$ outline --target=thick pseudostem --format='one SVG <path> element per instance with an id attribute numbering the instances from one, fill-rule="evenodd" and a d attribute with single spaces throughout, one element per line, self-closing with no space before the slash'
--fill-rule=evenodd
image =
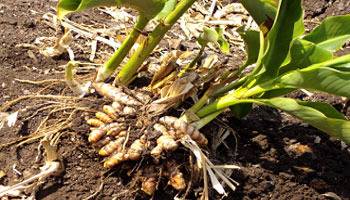
<path id="1" fill-rule="evenodd" d="M 96 82 L 101 82 L 105 80 L 112 74 L 113 74 L 116 69 L 127 55 L 135 43 L 137 39 L 149 21 L 149 19 L 145 17 L 140 15 L 137 20 L 135 25 L 131 32 L 127 37 L 122 44 L 118 49 L 112 56 L 104 65 L 104 66 L 99 69 L 96 79 Z"/>
<path id="2" fill-rule="evenodd" d="M 119 48 L 113 55 L 104 65 L 103 67 L 99 69 L 98 74 L 96 78 L 96 82 L 104 81 L 111 75 L 120 64 L 127 55 L 136 41 L 140 34 L 146 26 L 148 22 L 158 14 L 163 8 L 165 4 L 166 0 L 132 0 L 134 1 L 126 0 L 60 0 L 58 4 L 58 8 L 57 10 L 58 16 L 61 20 L 67 13 L 82 11 L 91 8 L 101 6 L 122 6 L 129 7 L 133 8 L 139 12 L 139 16 L 135 25 L 133 29 L 126 39 Z"/>
<path id="3" fill-rule="evenodd" d="M 159 24 L 149 35 L 147 38 L 140 46 L 121 70 L 118 74 L 117 79 L 120 84 L 127 85 L 133 78 L 142 64 L 149 56 L 167 32 L 175 23 L 191 6 L 196 0 L 181 0 L 177 5 L 175 9 L 161 22 Z"/>

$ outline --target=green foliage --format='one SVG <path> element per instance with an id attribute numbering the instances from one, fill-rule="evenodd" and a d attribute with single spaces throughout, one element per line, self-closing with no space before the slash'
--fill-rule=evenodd
<path id="1" fill-rule="evenodd" d="M 242 65 L 239 70 L 240 72 L 242 71 L 248 66 L 257 62 L 259 56 L 260 48 L 260 32 L 255 30 L 249 30 L 251 29 L 246 30 L 245 27 L 241 27 L 237 29 L 237 31 L 240 35 L 244 41 L 245 45 L 245 48 L 247 56 L 247 60 L 246 60 L 245 64 Z"/>
<path id="2" fill-rule="evenodd" d="M 230 46 L 228 41 L 226 39 L 224 35 L 224 29 L 219 27 L 215 28 L 215 29 L 218 34 L 218 38 L 217 42 L 220 48 L 221 52 L 226 53 L 224 54 L 228 54 L 230 50 Z"/>
<path id="3" fill-rule="evenodd" d="M 309 67 L 304 69 L 298 70 L 294 70 L 287 74 L 277 78 L 275 83 L 277 87 L 282 88 L 301 88 L 315 90 L 346 97 L 350 97 L 350 72 L 339 71 L 339 70 L 327 67 Z"/>
<path id="4" fill-rule="evenodd" d="M 77 12 L 85 10 L 93 7 L 102 6 L 117 6 L 115 0 L 97 0 L 93 1 L 89 0 L 59 0 L 57 10 L 57 14 L 60 19 L 61 19 L 66 15 L 69 13 L 73 12 Z"/>
<path id="5" fill-rule="evenodd" d="M 253 104 L 251 103 L 242 103 L 242 104 L 230 106 L 230 109 L 234 116 L 238 118 L 242 118 L 249 114 L 252 109 Z"/>
<path id="6" fill-rule="evenodd" d="M 325 61 L 330 60 L 333 58 L 333 54 L 329 51 L 318 46 L 312 42 L 306 41 L 308 40 L 299 39 L 295 39 L 292 44 L 291 48 L 290 49 L 290 61 L 288 64 L 281 67 L 280 70 L 279 74 L 282 74 L 286 72 L 291 70 L 304 68 L 311 65 L 312 64 L 320 63 Z"/>
<path id="7" fill-rule="evenodd" d="M 198 43 L 203 47 L 205 47 L 209 44 L 207 43 L 212 43 L 218 46 L 223 53 L 228 53 L 230 47 L 228 42 L 225 38 L 223 33 L 223 29 L 218 27 L 216 28 L 203 27 L 203 31 L 199 37 L 197 39 Z"/>
<path id="8" fill-rule="evenodd" d="M 275 18 L 277 12 L 278 0 L 240 0 L 240 2 L 251 15 L 255 21 L 263 31 L 265 35 L 270 29 Z"/>
<path id="9" fill-rule="evenodd" d="M 345 42 L 350 40 L 350 15 L 346 15 L 344 16 L 335 16 L 329 17 L 322 22 L 320 26 L 319 26 L 310 33 L 306 35 L 303 39 L 314 43 L 319 47 L 333 52 L 338 50 L 342 47 Z"/>
<path id="10" fill-rule="evenodd" d="M 325 103 L 317 102 L 311 102 L 299 101 L 289 98 L 274 98 L 270 99 L 257 99 L 247 100 L 248 102 L 252 102 L 268 106 L 285 111 L 285 112 L 294 116 L 319 129 L 325 132 L 334 137 L 340 138 L 345 142 L 350 143 L 350 121 L 345 118 L 344 116 L 331 106 Z"/>
<path id="11" fill-rule="evenodd" d="M 271 30 L 268 34 L 266 40 L 266 49 L 262 61 L 261 69 L 259 73 L 263 74 L 259 81 L 262 82 L 270 78 L 276 77 L 279 71 L 279 67 L 288 59 L 290 45 L 293 40 L 294 39 L 300 36 L 304 33 L 303 16 L 303 12 L 301 6 L 301 0 L 295 0 L 291 1 L 281 0 L 277 14 L 277 16 L 273 26 Z"/>
<path id="12" fill-rule="evenodd" d="M 350 144 L 350 121 L 341 113 L 328 104 L 319 102 L 308 102 L 279 97 L 298 89 L 305 89 L 324 92 L 350 98 L 350 55 L 336 57 L 333 53 L 344 45 L 350 38 L 350 15 L 327 18 L 312 32 L 304 36 L 303 13 L 301 6 L 301 0 L 280 0 L 278 8 L 276 18 L 270 31 L 263 37 L 264 30 L 260 30 L 260 34 L 251 30 L 239 29 L 240 34 L 245 41 L 248 59 L 241 68 L 256 63 L 255 71 L 235 82 L 245 82 L 235 87 L 231 87 L 232 91 L 199 110 L 196 114 L 202 118 L 209 114 L 229 107 L 235 116 L 239 117 L 246 115 L 252 103 L 269 106 L 284 111 L 327 133 L 332 136 L 337 137 Z M 264 20 L 262 13 L 266 13 L 266 6 L 258 10 L 248 10 L 256 21 Z M 254 1 L 241 1 L 246 6 Z M 258 1 L 257 6 L 264 1 Z"/>
<path id="13" fill-rule="evenodd" d="M 207 27 L 203 27 L 203 32 L 202 32 L 197 40 L 200 45 L 203 46 L 207 46 L 208 43 L 213 42 L 211 43 L 215 43 L 217 42 L 219 38 L 219 34 L 217 33 L 215 29 Z"/>

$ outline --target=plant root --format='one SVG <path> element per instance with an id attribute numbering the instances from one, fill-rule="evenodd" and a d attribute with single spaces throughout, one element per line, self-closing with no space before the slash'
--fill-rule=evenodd
<path id="1" fill-rule="evenodd" d="M 168 154 L 177 150 L 181 144 L 179 142 L 184 136 L 188 136 L 202 146 L 206 146 L 208 142 L 204 135 L 198 131 L 195 127 L 177 118 L 168 116 L 148 119 L 146 112 L 136 113 L 137 110 L 142 111 L 143 104 L 137 99 L 126 94 L 122 89 L 111 86 L 107 84 L 99 84 L 96 88 L 96 83 L 94 86 L 100 94 L 105 95 L 109 98 L 114 100 L 113 104 L 103 106 L 101 111 L 96 112 L 94 118 L 90 118 L 86 120 L 87 124 L 91 127 L 91 131 L 88 137 L 89 142 L 97 149 L 99 155 L 105 158 L 104 163 L 104 167 L 110 169 L 127 162 L 147 160 L 147 162 L 151 162 L 149 167 L 154 168 L 162 168 L 163 165 L 166 170 L 162 173 L 150 172 L 146 170 L 142 176 L 140 187 L 143 192 L 152 196 L 156 190 L 160 176 L 166 177 L 170 186 L 176 190 L 181 191 L 186 189 L 188 180 L 185 180 L 184 175 L 180 170 L 176 162 L 168 162 Z"/>

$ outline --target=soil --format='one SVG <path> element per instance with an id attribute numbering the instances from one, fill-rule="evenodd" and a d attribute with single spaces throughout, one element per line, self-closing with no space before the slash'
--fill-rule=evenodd
<path id="1" fill-rule="evenodd" d="M 266 107 L 255 107 L 252 113 L 245 118 L 240 120 L 234 118 L 229 115 L 223 116 L 221 122 L 215 122 L 202 129 L 208 138 L 217 132 L 222 123 L 227 124 L 235 130 L 235 137 L 231 136 L 225 141 L 229 149 L 222 146 L 212 154 L 213 161 L 218 163 L 232 160 L 234 164 L 239 165 L 242 169 L 234 171 L 232 177 L 241 184 L 236 191 L 229 193 L 227 199 L 350 199 L 350 149 L 344 147 L 340 142 L 329 137 L 325 134 L 285 114 Z M 35 51 L 16 46 L 22 43 L 33 43 L 36 38 L 43 36 L 55 36 L 55 31 L 42 22 L 42 15 L 50 10 L 57 1 L 37 0 L 0 0 L 0 105 L 17 97 L 37 92 L 42 86 L 18 83 L 15 78 L 38 80 L 60 78 L 64 75 L 60 66 L 68 61 L 68 55 L 53 58 L 46 58 Z M 84 199 L 97 191 L 103 181 L 103 188 L 94 199 L 144 199 L 145 196 L 137 192 L 126 179 L 125 171 L 121 170 L 107 171 L 102 167 L 101 159 L 88 142 L 86 134 L 88 129 L 84 122 L 84 114 L 80 113 L 73 121 L 74 125 L 68 133 L 63 135 L 57 149 L 65 168 L 64 172 L 61 176 L 50 179 L 37 193 L 36 199 Z M 43 162 L 35 162 L 38 142 L 19 147 L 11 146 L 0 150 L 0 169 L 6 173 L 5 177 L 0 178 L 0 185 L 11 185 L 25 178 L 25 176 L 36 171 Z M 350 13 L 350 2 L 346 0 L 305 0 L 306 20 L 321 20 L 328 16 Z M 7 143 L 29 134 L 48 113 L 44 111 L 31 120 L 27 121 L 21 115 L 15 127 L 0 129 L 1 144 Z M 331 103 L 350 118 L 350 110 L 346 107 L 341 99 L 321 94 L 311 96 L 312 100 L 319 100 Z M 154 199 L 171 199 L 177 194 L 168 187 L 155 194 Z M 8 111 L 13 111 L 34 105 L 32 101 L 24 101 L 12 107 Z M 49 88 L 48 94 L 59 94 L 64 92 L 64 87 L 58 86 Z M 106 15 L 96 10 L 92 11 L 95 19 L 106 22 Z M 291 148 L 297 145 L 306 145 L 311 151 L 301 153 Z M 90 17 L 86 14 L 74 16 L 79 21 L 88 21 Z M 311 98 L 299 93 L 295 93 L 291 95 L 298 98 Z M 82 51 L 76 55 L 82 59 L 87 58 Z M 96 107 L 104 101 L 95 100 Z M 308 28 L 315 27 L 314 23 L 310 21 Z M 18 170 L 22 175 L 15 173 L 14 168 Z M 213 192 L 212 199 L 218 198 Z M 343 53 L 350 52 L 347 47 Z M 232 58 L 241 58 L 242 54 Z"/>

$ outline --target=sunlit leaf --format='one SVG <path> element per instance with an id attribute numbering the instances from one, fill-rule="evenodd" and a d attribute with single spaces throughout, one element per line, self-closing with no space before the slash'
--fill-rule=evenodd
<path id="1" fill-rule="evenodd" d="M 320 47 L 326 49 L 330 51 L 334 51 L 338 50 L 343 46 L 345 42 L 350 40 L 350 15 L 346 15 L 342 16 L 334 16 L 326 18 L 321 24 L 320 26 L 319 26 L 310 33 L 306 35 L 303 39 L 307 40 L 316 44 Z"/>
<path id="2" fill-rule="evenodd" d="M 267 37 L 267 44 L 265 54 L 262 59 L 262 63 L 263 67 L 260 73 L 264 73 L 259 82 L 261 82 L 266 80 L 277 76 L 280 67 L 287 57 L 289 53 L 290 44 L 293 39 L 299 37 L 304 33 L 303 16 L 303 11 L 301 5 L 301 0 L 281 0 L 278 11 L 276 19 L 272 28 Z"/>
<path id="3" fill-rule="evenodd" d="M 230 45 L 228 41 L 226 39 L 224 35 L 224 29 L 222 28 L 217 27 L 216 29 L 215 27 L 215 29 L 218 34 L 218 39 L 217 41 L 219 45 L 220 49 L 223 53 L 228 54 L 230 50 Z"/>
<path id="4" fill-rule="evenodd" d="M 333 56 L 332 52 L 328 51 L 329 50 L 324 49 L 313 43 L 305 40 L 299 39 L 295 39 L 292 44 L 290 51 L 290 63 L 282 67 L 281 68 L 279 73 L 282 74 L 286 72 L 291 70 L 304 68 L 313 64 L 320 63 L 325 61 L 330 60 L 334 57 Z"/>
<path id="5" fill-rule="evenodd" d="M 345 118 L 344 116 L 331 106 L 325 103 L 317 102 L 307 102 L 299 101 L 289 98 L 274 98 L 270 99 L 231 99 L 224 102 L 220 102 L 220 100 L 210 105 L 218 109 L 222 109 L 234 105 L 239 106 L 240 104 L 253 103 L 269 106 L 283 111 L 298 118 L 311 125 L 327 133 L 331 136 L 339 138 L 345 142 L 350 144 L 350 121 Z M 203 113 L 207 112 L 208 108 L 200 110 L 197 114 L 199 116 Z"/>
<path id="6" fill-rule="evenodd" d="M 167 0 L 131 0 L 133 1 L 127 0 L 59 0 L 58 4 L 57 13 L 58 17 L 61 19 L 66 15 L 70 13 L 75 12 L 83 11 L 87 9 L 95 7 L 108 6 L 123 6 L 132 8 L 136 9 L 139 13 L 145 17 L 152 18 L 156 16 L 160 12 L 161 12 Z"/>
<path id="7" fill-rule="evenodd" d="M 271 99 L 264 99 L 250 100 L 253 102 L 273 107 L 284 111 L 294 116 L 315 127 L 327 133 L 331 136 L 336 137 L 342 140 L 347 143 L 350 143 L 350 121 L 346 120 L 344 116 L 331 106 L 325 103 L 317 102 L 308 102 L 298 101 L 293 99 L 287 98 L 275 98 Z"/>
<path id="8" fill-rule="evenodd" d="M 203 31 L 197 40 L 198 42 L 201 46 L 205 46 L 209 43 L 211 43 L 209 42 L 215 43 L 217 42 L 219 38 L 219 34 L 217 33 L 215 29 L 207 27 L 203 27 Z"/>
<path id="9" fill-rule="evenodd" d="M 271 28 L 277 12 L 278 0 L 240 0 L 240 2 L 245 8 L 253 18 L 256 23 L 258 24 L 261 30 L 265 35 Z"/>
<path id="10" fill-rule="evenodd" d="M 345 72 L 335 69 L 327 67 L 310 67 L 303 69 L 299 70 L 295 70 L 281 77 L 276 80 L 276 84 L 281 88 L 287 87 L 308 89 L 321 91 L 337 95 L 346 97 L 350 97 L 350 72 Z"/>

